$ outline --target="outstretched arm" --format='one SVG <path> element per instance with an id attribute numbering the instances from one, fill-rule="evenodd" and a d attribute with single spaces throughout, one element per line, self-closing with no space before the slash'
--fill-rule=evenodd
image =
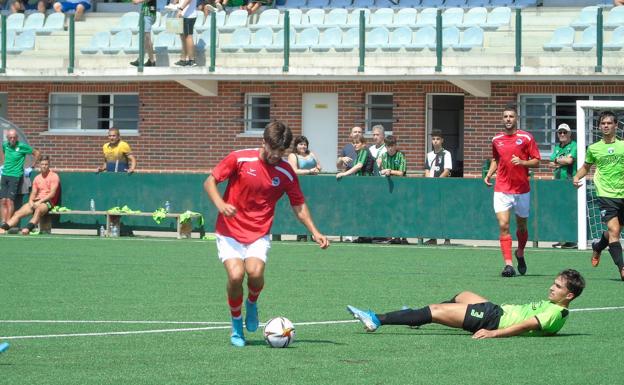
<path id="1" fill-rule="evenodd" d="M 329 247 L 329 242 L 325 236 L 321 234 L 315 226 L 312 219 L 311 215 L 305 203 L 296 206 L 292 206 L 294 213 L 297 218 L 308 230 L 312 235 L 314 239 L 319 245 L 323 249 Z"/>
<path id="2" fill-rule="evenodd" d="M 490 330 L 484 329 L 480 329 L 474 334 L 472 338 L 476 339 L 509 337 L 518 335 L 522 334 L 531 330 L 538 330 L 540 326 L 539 322 L 535 316 L 529 319 L 519 323 L 515 324 L 503 329 Z"/>
<path id="3" fill-rule="evenodd" d="M 578 170 L 576 174 L 573 178 L 573 185 L 577 188 L 579 188 L 582 184 L 583 183 L 579 181 L 588 174 L 590 170 L 592 165 L 587 163 L 584 163 L 582 167 Z"/>

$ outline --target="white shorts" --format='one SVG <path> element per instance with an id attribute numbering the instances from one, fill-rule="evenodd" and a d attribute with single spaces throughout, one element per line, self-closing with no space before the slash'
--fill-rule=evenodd
<path id="1" fill-rule="evenodd" d="M 513 208 L 516 216 L 523 218 L 528 218 L 530 210 L 530 192 L 519 194 L 511 194 L 499 192 L 494 192 L 493 203 L 495 213 L 507 211 Z"/>
<path id="2" fill-rule="evenodd" d="M 218 256 L 221 262 L 234 258 L 244 260 L 251 257 L 260 259 L 265 263 L 266 263 L 268 251 L 271 246 L 269 235 L 262 237 L 250 244 L 242 244 L 233 238 L 217 234 L 216 235 L 216 241 L 218 252 Z"/>

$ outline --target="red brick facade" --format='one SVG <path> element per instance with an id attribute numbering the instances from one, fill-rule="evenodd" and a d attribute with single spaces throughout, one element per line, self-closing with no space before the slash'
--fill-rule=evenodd
<path id="1" fill-rule="evenodd" d="M 63 170 L 94 170 L 101 162 L 101 146 L 107 139 L 103 136 L 40 135 L 47 131 L 49 92 L 99 93 L 131 92 L 139 94 L 140 108 L 139 136 L 127 138 L 137 156 L 140 172 L 206 172 L 231 150 L 259 145 L 259 138 L 237 138 L 243 131 L 244 95 L 250 92 L 271 93 L 271 118 L 283 120 L 298 134 L 301 130 L 302 94 L 310 92 L 330 92 L 339 94 L 339 148 L 345 144 L 351 126 L 363 124 L 365 96 L 370 92 L 391 92 L 394 96 L 396 122 L 393 131 L 400 139 L 400 145 L 408 160 L 408 170 L 413 172 L 422 168 L 426 136 L 425 131 L 426 97 L 427 93 L 462 93 L 461 89 L 447 82 L 410 81 L 400 82 L 242 82 L 220 81 L 217 97 L 202 97 L 176 82 L 165 81 L 161 82 L 95 83 L 52 83 L 20 82 L 0 83 L 0 92 L 8 92 L 8 119 L 23 129 L 33 145 L 54 158 L 54 167 Z M 506 104 L 515 103 L 519 93 L 568 94 L 624 94 L 624 83 L 492 82 L 492 97 L 484 98 L 464 95 L 464 170 L 467 177 L 480 177 L 482 163 L 490 154 L 490 137 L 500 129 L 501 111 Z M 540 174 L 549 175 L 548 169 L 540 169 Z"/>

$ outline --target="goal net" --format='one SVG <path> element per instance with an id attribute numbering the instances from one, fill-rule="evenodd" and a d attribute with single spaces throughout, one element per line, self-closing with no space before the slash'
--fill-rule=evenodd
<path id="1" fill-rule="evenodd" d="M 577 161 L 578 167 L 582 166 L 585 160 L 586 148 L 594 142 L 601 140 L 602 136 L 599 126 L 599 115 L 602 111 L 609 110 L 614 112 L 617 116 L 619 121 L 616 136 L 621 139 L 624 132 L 624 101 L 578 100 L 576 104 L 577 134 Z M 586 250 L 591 240 L 600 238 L 603 231 L 606 231 L 606 225 L 601 222 L 599 206 L 592 178 L 595 171 L 595 165 L 591 173 L 586 177 L 585 181 L 578 190 L 577 208 L 578 216 L 578 249 Z"/>

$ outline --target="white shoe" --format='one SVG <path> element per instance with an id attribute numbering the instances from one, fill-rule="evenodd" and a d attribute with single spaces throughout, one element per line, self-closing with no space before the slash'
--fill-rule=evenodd
<path id="1" fill-rule="evenodd" d="M 211 4 L 206 4 L 205 7 L 209 9 L 212 12 L 217 12 L 220 10 L 214 6 L 210 5 Z"/>
<path id="2" fill-rule="evenodd" d="M 216 7 L 218 11 L 223 11 L 224 9 L 223 5 L 220 3 L 215 3 L 215 7 Z"/>

